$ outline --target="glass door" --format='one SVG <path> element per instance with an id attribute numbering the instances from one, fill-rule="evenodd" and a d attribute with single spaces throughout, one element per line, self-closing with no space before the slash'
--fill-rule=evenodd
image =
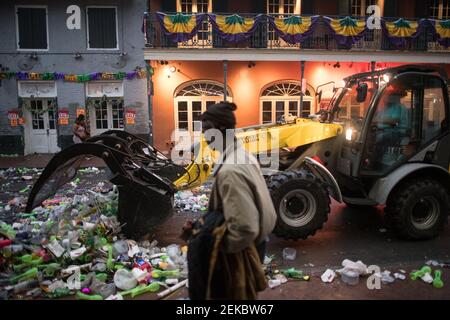
<path id="1" fill-rule="evenodd" d="M 26 153 L 55 153 L 59 151 L 57 143 L 56 116 L 55 99 L 30 99 L 27 103 L 29 109 L 25 111 L 25 124 L 27 140 L 26 143 Z"/>
<path id="2" fill-rule="evenodd" d="M 191 39 L 185 42 L 179 44 L 179 47 L 212 47 L 212 29 L 210 24 L 206 18 L 200 27 L 197 34 Z M 212 0 L 178 0 L 177 3 L 178 12 L 190 14 L 195 13 L 210 13 L 212 10 Z"/>
<path id="3" fill-rule="evenodd" d="M 107 99 L 105 100 L 98 100 L 94 101 L 94 106 L 90 110 L 90 120 L 91 136 L 98 135 L 109 130 L 115 129 L 122 130 L 124 129 L 124 114 L 123 101 L 114 99 Z"/>

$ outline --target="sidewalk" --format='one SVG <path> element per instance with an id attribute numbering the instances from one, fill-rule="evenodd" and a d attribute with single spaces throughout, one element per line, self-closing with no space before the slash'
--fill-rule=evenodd
<path id="1" fill-rule="evenodd" d="M 31 155 L 12 157 L 0 157 L 0 169 L 4 169 L 14 167 L 37 168 L 45 168 L 48 163 L 52 158 L 55 154 L 35 154 Z M 104 167 L 105 163 L 101 159 L 93 157 L 88 161 L 84 161 L 81 167 Z"/>

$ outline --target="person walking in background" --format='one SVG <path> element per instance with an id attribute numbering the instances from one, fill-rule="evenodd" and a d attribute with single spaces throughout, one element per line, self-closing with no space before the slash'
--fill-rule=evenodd
<path id="1" fill-rule="evenodd" d="M 82 113 L 77 118 L 73 127 L 73 140 L 74 144 L 81 143 L 89 137 L 89 134 L 86 126 L 85 117 Z"/>

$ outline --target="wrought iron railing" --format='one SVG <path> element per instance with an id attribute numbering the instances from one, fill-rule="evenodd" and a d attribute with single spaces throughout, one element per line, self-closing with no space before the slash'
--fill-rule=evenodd
<path id="1" fill-rule="evenodd" d="M 205 19 L 197 35 L 185 42 L 174 43 L 166 36 L 161 27 L 154 12 L 144 17 L 146 24 L 145 36 L 146 40 L 146 47 L 151 48 L 194 48 L 203 49 L 226 48 L 250 48 L 273 49 L 303 49 L 326 50 L 363 51 L 373 51 L 377 50 L 385 51 L 400 50 L 407 51 L 450 52 L 450 49 L 440 45 L 433 37 L 432 33 L 428 26 L 425 29 L 418 37 L 406 42 L 405 46 L 399 47 L 394 45 L 383 33 L 382 29 L 376 29 L 368 30 L 362 39 L 358 41 L 349 48 L 344 46 L 339 45 L 327 27 L 323 17 L 320 17 L 316 27 L 312 35 L 300 44 L 290 44 L 278 37 L 268 21 L 267 15 L 264 15 L 261 22 L 251 37 L 238 43 L 229 43 L 220 38 L 213 29 L 209 18 Z M 238 14 L 243 17 L 255 17 L 257 14 Z M 389 18 L 383 17 L 387 21 L 394 21 L 399 18 Z M 343 16 L 328 16 L 332 18 L 343 18 Z M 217 14 L 230 15 L 230 13 L 219 13 Z M 276 15 L 276 17 L 283 17 L 283 15 Z M 407 19 L 411 21 L 415 19 Z"/>

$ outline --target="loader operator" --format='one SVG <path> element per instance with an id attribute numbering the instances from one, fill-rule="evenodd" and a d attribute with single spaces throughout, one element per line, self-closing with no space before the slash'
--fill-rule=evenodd
<path id="1" fill-rule="evenodd" d="M 376 145 L 382 149 L 378 154 L 380 162 L 385 166 L 389 166 L 396 162 L 401 158 L 412 154 L 415 147 L 411 140 L 411 110 L 401 103 L 401 99 L 407 93 L 392 89 L 386 93 L 378 109 L 373 121 L 376 127 Z"/>
<path id="2" fill-rule="evenodd" d="M 235 129 L 236 121 L 234 113 L 237 106 L 233 103 L 223 102 L 211 106 L 201 115 L 202 125 L 202 130 L 209 145 L 213 147 L 213 139 L 207 140 L 207 129 L 217 129 L 221 134 L 216 139 L 223 139 L 222 149 L 221 158 L 217 163 L 213 173 L 215 179 L 210 196 L 209 207 L 209 212 L 222 212 L 225 221 L 222 227 L 224 231 L 218 252 L 213 252 L 210 257 L 203 257 L 203 259 L 215 260 L 210 287 L 210 295 L 205 299 L 256 299 L 257 291 L 263 290 L 266 284 L 263 270 L 261 266 L 265 253 L 266 239 L 273 229 L 276 221 L 276 213 L 267 187 L 256 158 L 247 152 L 237 141 L 233 132 L 226 141 L 226 129 Z"/>

